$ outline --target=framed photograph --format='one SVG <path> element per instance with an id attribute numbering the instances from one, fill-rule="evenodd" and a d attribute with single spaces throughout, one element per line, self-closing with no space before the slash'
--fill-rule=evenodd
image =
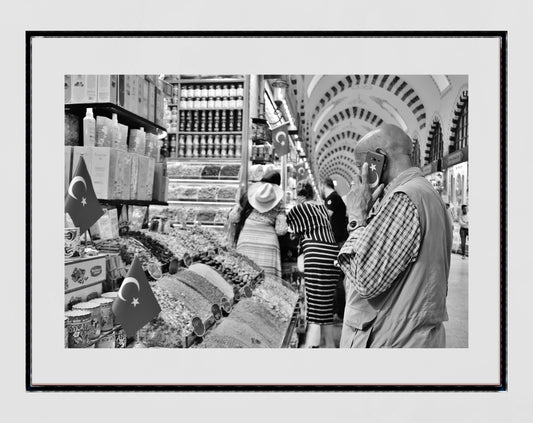
<path id="1" fill-rule="evenodd" d="M 507 390 L 507 202 L 507 33 L 503 31 L 460 31 L 114 32 L 26 31 L 26 177 L 27 235 L 26 314 L 26 390 L 31 391 L 249 391 L 498 391 Z M 249 189 L 259 212 L 271 212 L 266 203 L 285 198 L 289 232 L 302 234 L 304 251 L 308 242 L 322 243 L 318 255 L 308 250 L 304 275 L 279 261 L 279 251 L 296 262 L 297 250 L 273 233 L 277 262 L 252 233 L 245 248 L 228 249 L 223 240 L 237 195 Z M 391 219 L 405 229 L 391 248 L 391 233 L 377 230 L 368 242 L 368 254 L 379 247 L 378 262 L 404 241 L 402 264 L 390 270 L 389 283 L 381 267 L 355 262 L 365 232 L 383 218 L 391 198 L 405 199 Z M 371 166 L 361 174 L 361 145 L 383 161 L 384 195 L 361 224 L 350 212 L 352 187 L 375 178 Z M 331 234 L 314 238 L 290 216 L 301 200 L 304 181 L 313 193 L 318 214 Z M 326 177 L 347 207 L 354 232 L 339 242 L 325 208 L 331 204 Z M 115 291 L 112 309 L 119 321 L 103 330 L 101 313 L 96 319 L 86 304 L 107 291 Z M 357 290 L 360 268 L 367 269 L 374 294 Z M 78 258 L 69 239 L 67 260 L 64 228 L 82 228 L 75 235 Z M 340 308 L 331 294 L 339 285 L 345 292 Z M 98 164 L 106 162 L 118 171 L 98 174 Z M 410 168 L 418 188 L 403 187 Z M 278 154 L 263 134 L 273 130 Z M 308 347 L 316 325 L 319 330 L 315 348 Z M 403 144 L 375 143 L 386 135 Z M 322 254 L 335 255 L 326 271 Z M 263 180 L 274 172 L 279 174 L 279 183 Z M 108 348 L 118 340 L 128 348 Z M 120 230 L 124 242 L 112 244 Z M 249 187 L 253 184 L 265 184 L 264 190 Z"/>

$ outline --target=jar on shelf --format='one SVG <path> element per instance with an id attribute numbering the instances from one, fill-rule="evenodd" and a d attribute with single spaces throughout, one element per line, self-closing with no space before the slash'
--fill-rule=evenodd
<path id="1" fill-rule="evenodd" d="M 229 85 L 223 85 L 222 87 L 222 91 L 221 96 L 224 97 L 229 97 Z"/>
<path id="2" fill-rule="evenodd" d="M 243 99 L 242 97 L 238 97 L 236 100 L 236 108 L 242 108 L 243 106 Z"/>
<path id="3" fill-rule="evenodd" d="M 221 144 L 220 135 L 215 135 L 213 145 L 213 157 L 220 157 L 220 150 Z"/>
<path id="4" fill-rule="evenodd" d="M 175 105 L 179 104 L 179 99 L 177 95 L 175 96 L 173 96 L 171 100 L 171 103 Z"/>
<path id="5" fill-rule="evenodd" d="M 237 110 L 237 114 L 235 128 L 236 131 L 242 131 L 242 110 Z"/>
<path id="6" fill-rule="evenodd" d="M 175 158 L 177 155 L 177 147 L 176 134 L 171 134 L 169 137 L 169 148 L 170 156 L 171 158 Z"/>
<path id="7" fill-rule="evenodd" d="M 194 99 L 192 97 L 188 97 L 186 100 L 186 109 L 193 109 L 194 105 Z"/>
<path id="8" fill-rule="evenodd" d="M 242 145 L 242 135 L 236 135 L 235 138 L 235 156 L 236 158 L 240 158 L 241 157 Z"/>
<path id="9" fill-rule="evenodd" d="M 199 102 L 199 108 L 203 109 L 207 108 L 207 99 L 206 97 L 202 97 Z"/>
<path id="10" fill-rule="evenodd" d="M 192 135 L 188 135 L 186 136 L 185 153 L 185 157 L 192 157 Z"/>
<path id="11" fill-rule="evenodd" d="M 215 86 L 214 84 L 210 84 L 208 87 L 208 97 L 212 98 L 215 97 Z"/>
<path id="12" fill-rule="evenodd" d="M 234 119 L 235 115 L 234 112 L 236 111 L 232 110 L 230 110 L 228 111 L 227 124 L 227 130 L 231 132 L 235 130 Z"/>
<path id="13" fill-rule="evenodd" d="M 236 89 L 236 96 L 241 98 L 244 97 L 244 93 L 243 86 L 242 84 L 239 84 Z"/>
<path id="14" fill-rule="evenodd" d="M 201 88 L 201 97 L 203 98 L 207 98 L 208 96 L 208 89 L 207 85 L 202 85 Z"/>
<path id="15" fill-rule="evenodd" d="M 215 106 L 215 99 L 211 97 L 209 98 L 208 99 L 206 103 L 207 108 L 209 109 L 213 109 Z"/>
<path id="16" fill-rule="evenodd" d="M 180 95 L 182 99 L 187 97 L 188 96 L 188 92 L 185 85 L 183 85 L 181 86 Z"/>
<path id="17" fill-rule="evenodd" d="M 172 95 L 174 96 L 178 96 L 180 90 L 178 85 L 173 85 L 172 90 Z"/>
<path id="18" fill-rule="evenodd" d="M 236 92 L 236 88 L 234 84 L 231 84 L 229 87 L 229 94 L 228 92 L 229 97 L 235 97 L 237 95 Z"/>
<path id="19" fill-rule="evenodd" d="M 196 85 L 194 88 L 194 97 L 201 97 L 201 87 L 200 85 Z"/>
<path id="20" fill-rule="evenodd" d="M 228 107 L 230 108 L 234 108 L 238 107 L 235 105 L 237 104 L 236 102 L 236 98 L 234 97 L 230 97 L 228 104 Z"/>
<path id="21" fill-rule="evenodd" d="M 216 86 L 215 84 L 215 92 L 214 96 L 216 97 L 220 97 L 222 94 L 222 90 L 221 85 L 217 84 Z"/>
<path id="22" fill-rule="evenodd" d="M 216 97 L 215 100 L 214 105 L 215 109 L 220 109 L 222 106 L 222 102 L 220 97 Z"/>
<path id="23" fill-rule="evenodd" d="M 228 138 L 227 156 L 231 158 L 233 158 L 235 154 L 235 139 L 233 135 L 229 135 Z"/>
<path id="24" fill-rule="evenodd" d="M 181 135 L 179 136 L 178 145 L 178 157 L 184 157 L 185 151 L 185 135 Z"/>
<path id="25" fill-rule="evenodd" d="M 223 99 L 222 97 L 221 103 L 221 107 L 225 109 L 229 108 L 229 99 L 228 97 L 224 97 Z"/>
<path id="26" fill-rule="evenodd" d="M 226 115 L 227 110 L 224 110 L 220 111 L 220 131 L 224 132 L 227 131 L 227 113 Z"/>

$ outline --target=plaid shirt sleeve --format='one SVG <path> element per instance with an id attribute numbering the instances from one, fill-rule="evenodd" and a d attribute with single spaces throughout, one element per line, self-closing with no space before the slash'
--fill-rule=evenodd
<path id="1" fill-rule="evenodd" d="M 340 252 L 338 258 L 339 265 L 348 280 L 359 294 L 364 298 L 372 298 L 386 291 L 400 274 L 417 258 L 420 246 L 421 239 L 419 219 L 417 209 L 406 194 L 397 191 L 366 227 L 359 227 L 352 232 Z"/>

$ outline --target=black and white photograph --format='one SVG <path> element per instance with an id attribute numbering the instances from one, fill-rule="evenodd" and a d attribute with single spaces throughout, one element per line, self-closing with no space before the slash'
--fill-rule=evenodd
<path id="1" fill-rule="evenodd" d="M 468 75 L 351 74 L 347 75 L 263 74 L 217 75 L 212 74 L 65 74 L 65 119 L 65 205 L 64 348 L 468 348 L 469 164 Z"/>

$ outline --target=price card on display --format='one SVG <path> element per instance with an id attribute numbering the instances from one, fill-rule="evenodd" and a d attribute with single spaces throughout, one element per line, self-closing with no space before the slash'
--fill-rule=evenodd
<path id="1" fill-rule="evenodd" d="M 201 319 L 197 316 L 193 318 L 191 323 L 193 327 L 193 330 L 196 336 L 201 337 L 205 336 L 205 326 Z"/>
<path id="2" fill-rule="evenodd" d="M 214 317 L 217 321 L 221 319 L 222 317 L 222 313 L 219 305 L 217 304 L 213 304 L 211 308 L 212 313 Z"/>

